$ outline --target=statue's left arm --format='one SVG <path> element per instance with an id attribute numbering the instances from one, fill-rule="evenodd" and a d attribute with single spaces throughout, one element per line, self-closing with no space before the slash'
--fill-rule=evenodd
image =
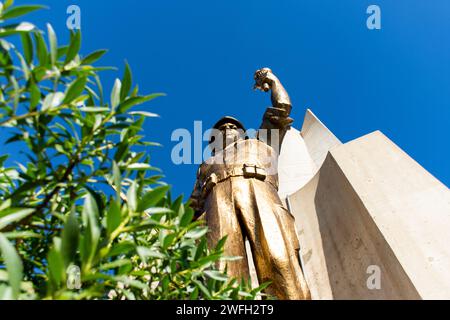
<path id="1" fill-rule="evenodd" d="M 193 219 L 196 220 L 201 219 L 201 217 L 204 213 L 204 202 L 205 200 L 203 195 L 202 194 L 202 190 L 200 173 L 201 171 L 199 166 L 198 172 L 197 170 L 197 175 L 193 190 L 190 197 L 190 206 L 194 211 L 194 215 Z"/>
<path id="2" fill-rule="evenodd" d="M 257 137 L 271 145 L 273 145 L 271 141 L 275 133 L 272 129 L 276 129 L 278 130 L 279 144 L 280 146 L 286 132 L 291 126 L 293 120 L 290 116 L 292 105 L 288 94 L 278 78 L 277 78 L 268 67 L 255 71 L 255 88 L 264 91 L 271 91 L 271 98 L 272 106 L 267 108 L 264 114 L 260 129 L 267 130 L 266 132 L 262 131 L 261 130 Z"/>

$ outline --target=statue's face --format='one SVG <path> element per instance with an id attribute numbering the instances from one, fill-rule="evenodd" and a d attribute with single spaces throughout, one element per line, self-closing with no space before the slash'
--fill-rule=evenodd
<path id="1" fill-rule="evenodd" d="M 242 138 L 243 138 L 243 134 L 242 130 L 239 130 L 237 126 L 235 124 L 231 123 L 226 123 L 219 127 L 219 129 L 222 133 L 223 141 L 223 149 L 224 149 L 229 145 L 237 141 Z"/>

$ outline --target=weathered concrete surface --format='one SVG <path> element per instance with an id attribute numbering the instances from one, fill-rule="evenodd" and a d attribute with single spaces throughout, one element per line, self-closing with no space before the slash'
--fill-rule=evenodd
<path id="1" fill-rule="evenodd" d="M 314 176 L 322 165 L 327 155 L 329 150 L 334 147 L 342 144 L 340 140 L 318 119 L 310 109 L 307 109 L 301 131 L 301 135 L 306 145 L 309 155 L 315 164 L 316 166 L 316 170 Z"/>
<path id="2" fill-rule="evenodd" d="M 301 253 L 304 271 L 314 299 L 450 299 L 450 190 L 437 180 L 380 132 L 375 132 L 345 144 L 336 146 L 331 149 L 319 171 L 309 183 L 289 198 L 290 209 L 295 216 L 301 245 Z M 367 283 L 369 276 L 366 269 L 372 265 L 379 266 L 381 273 L 381 289 L 368 290 Z"/>
<path id="3" fill-rule="evenodd" d="M 342 144 L 314 114 L 308 108 L 305 115 L 301 132 L 294 128 L 287 131 L 282 144 L 278 161 L 279 189 L 278 193 L 283 200 L 289 195 L 297 191 L 310 181 L 317 172 L 325 159 L 327 153 L 332 147 Z"/>
<path id="4" fill-rule="evenodd" d="M 278 161 L 279 188 L 278 193 L 281 199 L 285 199 L 289 195 L 300 189 L 302 187 L 312 178 L 317 170 L 316 166 L 310 156 L 305 143 L 299 131 L 292 127 L 286 134 L 283 140 Z"/>

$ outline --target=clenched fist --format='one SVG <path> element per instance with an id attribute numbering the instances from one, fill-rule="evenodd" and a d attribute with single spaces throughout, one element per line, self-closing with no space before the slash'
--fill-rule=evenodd
<path id="1" fill-rule="evenodd" d="M 269 68 L 263 68 L 258 70 L 257 70 L 254 75 L 255 82 L 254 89 L 258 89 L 266 92 L 270 90 L 272 88 L 272 84 L 279 79 L 273 74 L 271 69 Z"/>

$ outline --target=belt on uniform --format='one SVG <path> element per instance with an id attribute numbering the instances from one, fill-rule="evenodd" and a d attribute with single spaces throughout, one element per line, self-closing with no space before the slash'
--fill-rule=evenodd
<path id="1" fill-rule="evenodd" d="M 203 182 L 202 187 L 202 196 L 205 198 L 213 188 L 217 184 L 231 177 L 236 177 L 241 176 L 245 178 L 254 178 L 259 180 L 268 182 L 277 189 L 276 181 L 273 176 L 267 176 L 265 169 L 254 165 L 249 165 L 245 164 L 241 167 L 234 167 L 230 168 L 220 171 L 209 174 L 208 178 Z"/>

